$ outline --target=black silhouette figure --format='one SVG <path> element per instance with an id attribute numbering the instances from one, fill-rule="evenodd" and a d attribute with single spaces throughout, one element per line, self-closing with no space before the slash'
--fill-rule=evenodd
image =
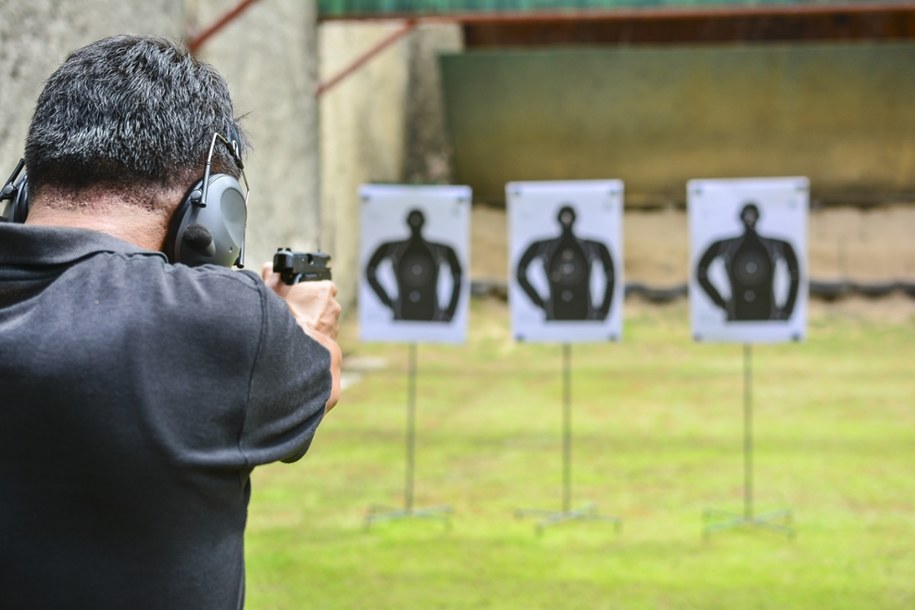
<path id="1" fill-rule="evenodd" d="M 572 231 L 577 215 L 571 206 L 566 205 L 561 208 L 557 216 L 562 231 L 558 237 L 535 242 L 528 247 L 520 259 L 517 270 L 517 279 L 520 286 L 535 305 L 543 310 L 547 320 L 605 320 L 609 314 L 615 283 L 615 272 L 613 260 L 607 247 L 601 242 L 580 239 Z M 548 280 L 549 296 L 543 297 L 528 280 L 528 268 L 535 260 L 542 264 Z M 595 306 L 591 293 L 591 278 L 596 263 L 600 264 L 606 280 L 604 292 L 600 303 Z"/>
<path id="2" fill-rule="evenodd" d="M 755 229 L 760 216 L 759 208 L 753 203 L 748 203 L 741 210 L 740 219 L 745 228 L 744 233 L 737 237 L 716 241 L 705 252 L 697 265 L 697 275 L 699 284 L 715 305 L 724 311 L 729 321 L 788 320 L 792 314 L 799 290 L 800 274 L 798 259 L 791 244 L 785 241 L 761 236 Z M 709 279 L 708 272 L 710 266 L 718 257 L 723 261 L 730 286 L 730 297 L 727 301 Z M 776 302 L 775 281 L 775 269 L 780 262 L 786 266 L 790 281 L 787 297 L 782 305 Z"/>
<path id="3" fill-rule="evenodd" d="M 406 219 L 412 235 L 406 240 L 384 243 L 377 248 L 368 262 L 366 270 L 367 281 L 382 303 L 393 312 L 395 320 L 450 322 L 454 316 L 460 296 L 462 270 L 454 249 L 446 245 L 427 241 L 421 234 L 426 216 L 419 210 L 411 210 Z M 377 268 L 384 260 L 391 260 L 397 284 L 397 296 L 389 295 L 377 278 Z M 447 307 L 443 308 L 439 305 L 438 290 L 439 276 L 443 264 L 449 267 L 451 279 L 451 295 Z"/>

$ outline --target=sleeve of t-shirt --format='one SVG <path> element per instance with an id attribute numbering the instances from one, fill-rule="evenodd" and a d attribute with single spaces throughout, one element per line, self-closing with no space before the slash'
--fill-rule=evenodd
<path id="1" fill-rule="evenodd" d="M 262 308 L 261 331 L 250 382 L 246 413 L 238 446 L 251 467 L 276 461 L 292 462 L 300 459 L 307 451 L 318 426 L 324 415 L 324 408 L 331 391 L 330 352 L 306 334 L 295 321 L 285 302 L 273 293 L 262 282 L 257 282 Z"/>

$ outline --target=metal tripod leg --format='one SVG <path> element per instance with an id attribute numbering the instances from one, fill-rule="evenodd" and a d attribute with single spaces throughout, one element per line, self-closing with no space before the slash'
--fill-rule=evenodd
<path id="1" fill-rule="evenodd" d="M 796 533 L 793 527 L 793 513 L 787 509 L 782 509 L 759 514 L 754 514 L 753 487 L 753 443 L 751 379 L 752 375 L 751 360 L 751 344 L 745 344 L 744 349 L 744 509 L 742 514 L 714 509 L 706 509 L 703 514 L 703 538 L 707 540 L 712 533 L 738 528 L 756 528 L 782 534 L 794 539 Z"/>
<path id="2" fill-rule="evenodd" d="M 376 522 L 389 521 L 412 518 L 435 518 L 444 519 L 446 527 L 450 528 L 450 515 L 453 511 L 450 506 L 438 506 L 422 508 L 414 508 L 415 438 L 416 382 L 416 344 L 410 344 L 408 374 L 408 399 L 406 445 L 406 469 L 404 499 L 404 508 L 397 508 L 374 505 L 369 508 L 365 520 L 365 526 L 367 530 Z"/>
<path id="3" fill-rule="evenodd" d="M 520 518 L 531 516 L 541 516 L 541 520 L 536 526 L 537 533 L 541 534 L 545 528 L 555 525 L 575 520 L 587 520 L 613 523 L 617 532 L 621 530 L 622 524 L 621 519 L 615 516 L 608 516 L 597 514 L 595 504 L 587 504 L 577 509 L 571 509 L 571 461 L 572 445 L 571 422 L 571 389 L 570 344 L 563 344 L 563 494 L 562 509 L 558 511 L 538 509 L 519 509 L 515 511 L 515 517 Z"/>

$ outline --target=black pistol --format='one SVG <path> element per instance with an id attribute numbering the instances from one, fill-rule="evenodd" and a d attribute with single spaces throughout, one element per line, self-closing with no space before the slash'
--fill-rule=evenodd
<path id="1" fill-rule="evenodd" d="M 288 248 L 279 248 L 274 256 L 273 265 L 274 272 L 280 273 L 283 283 L 290 285 L 305 281 L 331 280 L 331 271 L 328 265 L 331 257 L 321 252 L 296 252 Z"/>

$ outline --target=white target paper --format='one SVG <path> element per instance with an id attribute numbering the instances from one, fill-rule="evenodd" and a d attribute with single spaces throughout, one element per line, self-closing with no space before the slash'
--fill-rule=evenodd
<path id="1" fill-rule="evenodd" d="M 689 294 L 693 337 L 698 341 L 740 342 L 747 343 L 801 340 L 805 337 L 808 293 L 807 258 L 807 225 L 809 181 L 804 177 L 692 180 L 687 186 L 691 257 Z"/>
<path id="2" fill-rule="evenodd" d="M 622 231 L 623 183 L 619 180 L 559 181 L 513 182 L 506 186 L 509 240 L 509 296 L 513 336 L 520 341 L 547 342 L 594 342 L 619 340 L 622 328 L 622 306 L 624 293 Z"/>
<path id="3" fill-rule="evenodd" d="M 359 191 L 362 204 L 359 302 L 361 338 L 368 341 L 459 343 L 465 341 L 469 290 L 469 229 L 471 205 L 471 189 L 465 186 L 364 185 Z"/>

